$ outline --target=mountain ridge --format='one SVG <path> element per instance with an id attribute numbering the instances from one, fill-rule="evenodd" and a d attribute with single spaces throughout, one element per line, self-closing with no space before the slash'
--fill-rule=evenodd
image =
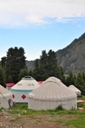
<path id="1" fill-rule="evenodd" d="M 85 59 L 84 61 L 85 57 L 84 57 L 85 55 L 85 33 L 78 38 L 79 39 L 74 39 L 73 42 L 63 49 L 61 50 L 59 50 L 56 52 L 58 64 L 64 69 L 65 73 L 67 73 L 71 71 L 75 74 L 79 72 L 81 72 L 85 71 Z"/>
<path id="2" fill-rule="evenodd" d="M 56 52 L 57 61 L 60 66 L 62 66 L 62 67 L 64 71 L 64 73 L 68 74 L 70 71 L 74 74 L 77 74 L 79 72 L 84 72 L 85 70 L 85 33 L 83 33 L 78 39 L 74 39 L 69 45 L 64 48 L 57 51 Z M 26 66 L 27 64 L 28 69 L 32 69 L 34 66 L 34 64 L 35 60 L 33 61 L 26 61 Z"/>

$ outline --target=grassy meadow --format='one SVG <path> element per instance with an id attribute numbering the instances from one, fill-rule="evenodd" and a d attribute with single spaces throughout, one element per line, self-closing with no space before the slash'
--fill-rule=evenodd
<path id="1" fill-rule="evenodd" d="M 9 114 L 16 115 L 16 114 L 18 115 L 14 120 L 10 120 L 10 122 L 18 122 L 21 118 L 21 116 L 24 116 L 31 119 L 32 120 L 36 120 L 37 122 L 41 122 L 43 121 L 42 117 L 44 117 L 44 119 L 45 119 L 49 122 L 54 122 L 62 124 L 63 127 L 69 127 L 69 126 L 73 128 L 85 128 L 85 103 L 83 101 L 82 103 L 78 103 L 77 105 L 78 109 L 80 107 L 84 108 L 84 110 L 83 111 L 79 111 L 79 109 L 75 110 L 65 110 L 61 107 L 60 106 L 54 110 L 41 110 L 39 111 L 28 109 L 28 104 L 14 104 L 14 107 L 8 110 L 7 110 Z M 78 100 L 85 100 L 85 96 L 81 96 L 83 97 L 79 97 Z M 3 110 L 1 109 L 0 109 L 1 112 Z M 47 117 L 49 118 L 46 118 Z"/>

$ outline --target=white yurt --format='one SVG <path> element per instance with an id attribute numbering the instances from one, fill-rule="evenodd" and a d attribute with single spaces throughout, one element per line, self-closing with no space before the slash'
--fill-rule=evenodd
<path id="1" fill-rule="evenodd" d="M 7 109 L 13 106 L 12 97 L 12 93 L 10 92 L 5 88 L 1 85 L 0 86 L 0 108 L 4 108 Z"/>
<path id="2" fill-rule="evenodd" d="M 38 82 L 32 77 L 30 76 L 26 76 L 22 78 L 18 83 L 13 86 L 10 90 L 12 92 L 13 102 L 23 103 L 27 103 L 28 102 L 28 98 L 27 97 L 29 92 L 30 92 L 39 87 L 39 86 Z"/>
<path id="3" fill-rule="evenodd" d="M 81 91 L 73 85 L 69 85 L 71 86 L 67 87 L 77 94 L 77 96 L 81 96 Z"/>
<path id="4" fill-rule="evenodd" d="M 30 109 L 39 110 L 43 110 L 54 109 L 61 105 L 63 108 L 67 110 L 74 109 L 74 108 L 77 109 L 77 95 L 66 86 L 58 79 L 54 77 L 49 77 L 47 80 L 42 83 L 42 86 L 41 86 L 28 94 L 28 106 Z"/>

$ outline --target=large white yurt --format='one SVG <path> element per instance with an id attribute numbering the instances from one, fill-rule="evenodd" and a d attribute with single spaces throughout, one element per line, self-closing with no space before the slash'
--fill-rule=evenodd
<path id="1" fill-rule="evenodd" d="M 39 86 L 38 82 L 32 77 L 30 76 L 26 76 L 22 78 L 18 83 L 13 86 L 10 90 L 12 92 L 13 102 L 23 103 L 27 103 L 28 102 L 28 98 L 27 97 L 29 92 L 30 92 L 39 87 Z"/>
<path id="2" fill-rule="evenodd" d="M 68 110 L 73 109 L 77 109 L 77 95 L 66 86 L 58 79 L 54 77 L 49 77 L 47 80 L 42 83 L 42 86 L 41 86 L 28 94 L 28 106 L 30 109 L 39 110 L 43 110 L 54 109 L 61 105 L 64 109 Z"/>
<path id="3" fill-rule="evenodd" d="M 77 94 L 77 96 L 81 96 L 81 91 L 73 85 L 69 85 L 71 86 L 67 87 Z"/>
<path id="4" fill-rule="evenodd" d="M 0 86 L 0 108 L 4 108 L 7 109 L 13 106 L 12 95 L 12 93 L 10 92 L 5 88 L 1 85 Z"/>

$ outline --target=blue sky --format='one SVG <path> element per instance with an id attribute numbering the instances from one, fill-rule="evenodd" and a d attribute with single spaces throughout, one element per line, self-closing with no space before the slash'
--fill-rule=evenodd
<path id="1" fill-rule="evenodd" d="M 40 57 L 41 54 L 43 50 L 46 50 L 47 52 L 51 49 L 54 51 L 65 48 L 68 45 L 76 38 L 79 38 L 85 31 L 85 0 L 37 0 L 0 0 L 0 58 L 4 56 L 6 56 L 6 54 L 9 48 L 12 47 L 14 48 L 15 46 L 19 47 L 23 47 L 25 51 L 25 55 L 27 58 L 27 60 L 33 60 Z"/>

